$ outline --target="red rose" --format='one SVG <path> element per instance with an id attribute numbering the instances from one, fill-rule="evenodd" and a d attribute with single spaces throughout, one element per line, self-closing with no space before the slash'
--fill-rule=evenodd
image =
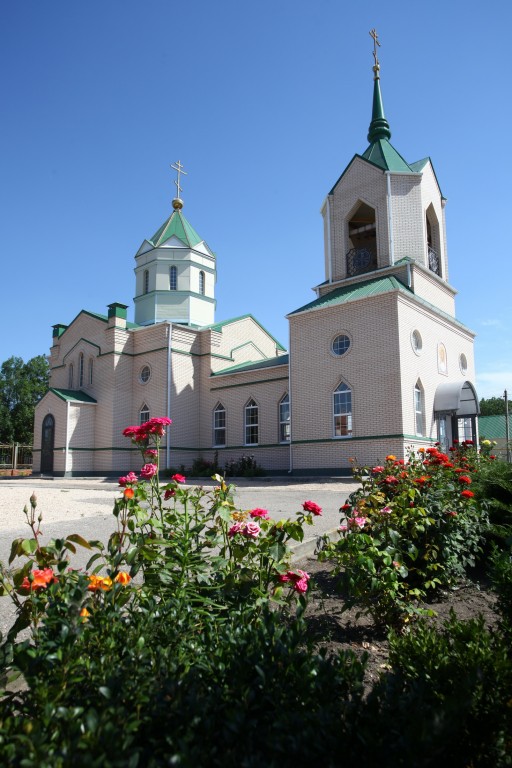
<path id="1" fill-rule="evenodd" d="M 304 511 L 310 512 L 319 517 L 322 513 L 322 508 L 314 502 L 309 500 L 304 502 L 302 506 Z"/>

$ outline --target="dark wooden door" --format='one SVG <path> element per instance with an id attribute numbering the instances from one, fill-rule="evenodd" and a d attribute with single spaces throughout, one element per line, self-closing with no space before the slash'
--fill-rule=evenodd
<path id="1" fill-rule="evenodd" d="M 47 414 L 43 421 L 42 428 L 41 457 L 41 473 L 53 473 L 54 436 L 55 434 L 55 422 L 54 418 L 51 414 Z"/>

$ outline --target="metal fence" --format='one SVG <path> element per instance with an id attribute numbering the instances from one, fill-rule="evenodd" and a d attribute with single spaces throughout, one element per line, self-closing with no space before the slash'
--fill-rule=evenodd
<path id="1" fill-rule="evenodd" d="M 23 470 L 32 469 L 32 463 L 33 459 L 32 446 L 22 445 L 18 443 L 12 444 L 0 444 L 0 469 L 5 470 Z"/>

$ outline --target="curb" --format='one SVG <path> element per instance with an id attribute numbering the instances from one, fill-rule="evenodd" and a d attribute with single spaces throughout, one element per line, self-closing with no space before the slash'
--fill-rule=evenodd
<path id="1" fill-rule="evenodd" d="M 326 537 L 331 537 L 338 532 L 338 528 L 333 528 L 333 529 L 326 531 L 322 534 L 311 538 L 306 539 L 302 542 L 298 542 L 290 546 L 292 562 L 296 562 L 301 560 L 307 558 L 317 555 L 322 548 Z"/>

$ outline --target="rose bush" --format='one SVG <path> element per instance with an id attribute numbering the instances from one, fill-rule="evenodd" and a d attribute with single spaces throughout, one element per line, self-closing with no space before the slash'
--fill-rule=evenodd
<path id="1" fill-rule="evenodd" d="M 369 468 L 354 468 L 354 475 L 362 484 L 340 511 L 346 519 L 340 527 L 340 540 L 328 543 L 320 557 L 334 561 L 344 584 L 346 596 L 345 609 L 357 604 L 378 623 L 392 625 L 401 623 L 409 614 L 421 612 L 421 600 L 442 587 L 446 587 L 463 576 L 469 566 L 474 565 L 488 522 L 485 503 L 475 504 L 473 492 L 468 487 L 477 475 L 484 458 L 467 442 L 451 448 L 449 456 L 434 446 L 411 454 L 406 462 L 388 454 L 385 464 Z"/>

